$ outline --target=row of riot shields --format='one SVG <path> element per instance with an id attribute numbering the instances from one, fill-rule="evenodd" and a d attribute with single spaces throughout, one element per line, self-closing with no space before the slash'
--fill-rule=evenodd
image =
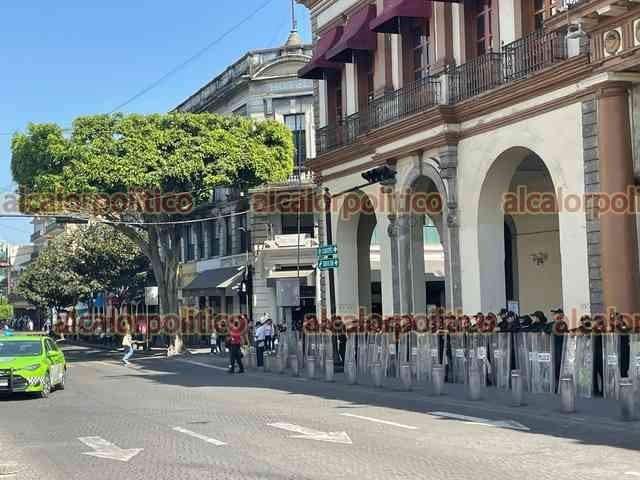
<path id="1" fill-rule="evenodd" d="M 379 364 L 382 368 L 384 378 L 399 378 L 400 364 L 410 364 L 414 382 L 430 383 L 433 366 L 445 365 L 447 383 L 467 384 L 471 366 L 477 366 L 482 373 L 481 380 L 484 385 L 504 389 L 510 389 L 511 370 L 518 369 L 525 380 L 524 389 L 532 393 L 557 393 L 559 379 L 571 375 L 578 396 L 590 397 L 595 394 L 610 398 L 618 398 L 620 378 L 627 376 L 633 380 L 640 395 L 640 335 L 623 336 L 618 334 L 589 335 L 585 334 L 554 335 L 542 332 L 510 332 L 486 334 L 454 333 L 423 333 L 411 332 L 398 337 L 388 333 L 372 333 L 347 336 L 343 363 L 353 362 L 359 382 L 369 380 L 374 365 Z M 283 351 L 298 353 L 301 367 L 311 358 L 315 358 L 317 372 L 323 371 L 328 358 L 334 359 L 335 341 L 330 334 L 306 335 L 303 346 L 299 338 L 292 336 L 283 345 Z"/>

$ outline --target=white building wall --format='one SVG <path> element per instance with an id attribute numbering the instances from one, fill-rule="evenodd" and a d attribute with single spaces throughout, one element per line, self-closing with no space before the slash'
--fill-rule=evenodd
<path id="1" fill-rule="evenodd" d="M 480 246 L 482 231 L 478 218 L 480 195 L 479 185 L 483 185 L 487 174 L 495 159 L 502 153 L 515 146 L 525 147 L 536 153 L 544 162 L 548 169 L 556 190 L 584 195 L 584 180 L 581 129 L 580 125 L 581 105 L 577 103 L 572 105 L 514 124 L 493 131 L 489 134 L 478 135 L 462 140 L 458 146 L 458 180 L 463 308 L 467 312 L 501 308 L 500 295 L 504 296 L 504 288 L 494 287 L 494 297 L 482 296 L 480 265 Z M 563 307 L 567 311 L 573 307 L 583 312 L 589 310 L 589 295 L 585 215 L 583 211 L 574 213 L 560 212 L 559 217 L 560 241 L 560 254 L 562 258 L 562 293 Z M 493 253 L 498 256 L 492 260 L 498 270 L 503 267 L 504 253 L 499 259 L 499 250 L 484 249 L 483 254 Z M 500 278 L 499 271 L 493 281 Z"/>

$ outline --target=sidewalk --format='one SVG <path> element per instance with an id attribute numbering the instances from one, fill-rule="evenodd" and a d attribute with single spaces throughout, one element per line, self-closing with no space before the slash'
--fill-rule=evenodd
<path id="1" fill-rule="evenodd" d="M 535 394 L 524 392 L 524 406 L 513 406 L 512 401 L 512 391 L 490 387 L 485 388 L 482 400 L 470 400 L 466 385 L 445 383 L 445 394 L 441 396 L 433 395 L 429 386 L 424 384 L 413 384 L 411 391 L 404 390 L 399 379 L 384 378 L 382 388 L 376 388 L 369 379 L 358 380 L 356 385 L 348 385 L 344 373 L 334 373 L 334 382 L 328 383 L 324 381 L 324 372 L 316 371 L 316 377 L 312 380 L 306 378 L 306 370 L 301 366 L 299 377 L 293 377 L 288 368 L 282 375 L 270 372 L 263 372 L 255 368 L 247 368 L 245 375 L 256 376 L 279 383 L 283 381 L 312 382 L 325 385 L 327 389 L 353 390 L 368 391 L 377 396 L 395 397 L 404 401 L 411 399 L 420 399 L 439 408 L 450 406 L 464 409 L 470 415 L 482 417 L 486 415 L 507 414 L 524 418 L 529 417 L 548 420 L 555 419 L 566 424 L 595 425 L 609 429 L 631 431 L 640 434 L 640 421 L 622 421 L 620 403 L 615 400 L 599 398 L 576 398 L 576 413 L 566 414 L 561 411 L 560 396 L 551 394 Z M 223 355 L 212 355 L 202 349 L 193 349 L 191 355 L 183 359 L 211 365 L 218 369 L 228 367 L 228 357 Z"/>

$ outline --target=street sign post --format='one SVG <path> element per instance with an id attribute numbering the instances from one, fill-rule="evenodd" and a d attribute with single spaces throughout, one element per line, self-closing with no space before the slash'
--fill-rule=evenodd
<path id="1" fill-rule="evenodd" d="M 322 270 L 324 270 L 336 268 L 339 266 L 339 259 L 337 258 L 328 258 L 324 259 L 320 259 L 318 263 L 318 267 Z"/>
<path id="2" fill-rule="evenodd" d="M 324 257 L 333 255 L 337 255 L 337 246 L 335 245 L 322 245 L 317 248 L 317 254 L 318 258 L 322 259 Z"/>
<path id="3" fill-rule="evenodd" d="M 339 260 L 337 254 L 337 246 L 332 244 L 327 245 L 322 245 L 317 248 L 318 268 L 321 270 L 327 270 L 337 268 L 339 265 Z"/>

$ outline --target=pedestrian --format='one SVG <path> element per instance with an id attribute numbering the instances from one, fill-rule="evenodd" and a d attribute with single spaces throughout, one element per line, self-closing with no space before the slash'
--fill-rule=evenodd
<path id="1" fill-rule="evenodd" d="M 271 353 L 273 346 L 273 327 L 271 318 L 267 318 L 266 322 L 264 326 L 265 352 Z"/>
<path id="2" fill-rule="evenodd" d="M 218 352 L 217 335 L 215 331 L 215 330 L 211 332 L 210 339 L 210 344 L 211 352 L 209 353 L 213 354 Z"/>
<path id="3" fill-rule="evenodd" d="M 257 367 L 259 368 L 263 366 L 264 361 L 265 339 L 265 326 L 258 321 L 256 325 L 255 336 L 256 355 L 257 361 Z"/>
<path id="4" fill-rule="evenodd" d="M 243 326 L 241 322 L 234 322 L 229 330 L 229 340 L 230 362 L 230 366 L 228 372 L 232 374 L 235 373 L 235 365 L 237 362 L 239 369 L 239 373 L 244 373 L 244 367 L 242 361 L 242 353 L 241 349 L 243 342 L 245 324 Z"/>
<path id="5" fill-rule="evenodd" d="M 28 331 L 31 331 L 31 333 L 34 329 L 34 324 L 33 320 L 29 318 L 27 325 Z"/>
<path id="6" fill-rule="evenodd" d="M 126 351 L 124 357 L 123 355 L 122 361 L 125 366 L 130 364 L 129 360 L 133 355 L 134 353 L 132 336 L 131 335 L 129 326 L 127 325 L 125 333 L 122 340 L 122 345 Z"/>

